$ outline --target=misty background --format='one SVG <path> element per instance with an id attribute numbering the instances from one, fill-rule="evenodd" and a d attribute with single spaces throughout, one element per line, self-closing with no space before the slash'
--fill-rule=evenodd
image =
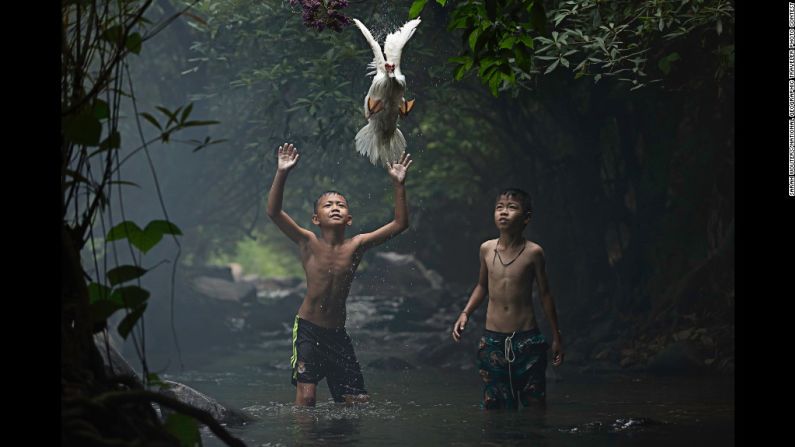
<path id="1" fill-rule="evenodd" d="M 632 91 L 620 82 L 579 78 L 561 68 L 494 97 L 473 73 L 457 82 L 449 58 L 459 54 L 462 39 L 445 28 L 450 9 L 425 7 L 422 24 L 404 50 L 401 67 L 408 80 L 406 97 L 418 100 L 410 116 L 399 123 L 414 161 L 406 183 L 410 210 L 410 230 L 366 254 L 354 284 L 385 283 L 377 253 L 394 252 L 413 256 L 412 271 L 433 271 L 442 278 L 450 313 L 435 315 L 440 327 L 450 327 L 477 278 L 479 244 L 498 235 L 491 214 L 498 190 L 520 186 L 533 197 L 533 217 L 524 235 L 545 248 L 548 273 L 570 364 L 610 369 L 646 368 L 662 355 L 673 356 L 676 369 L 732 373 L 734 366 L 734 94 L 733 55 L 723 51 L 733 40 L 728 31 L 706 37 L 697 33 L 652 49 L 660 59 L 674 51 L 680 56 L 666 65 L 648 64 L 664 82 Z M 303 227 L 310 228 L 313 202 L 322 190 L 335 189 L 347 196 L 354 219 L 349 236 L 376 228 L 393 218 L 393 192 L 385 171 L 354 152 L 353 136 L 365 122 L 360 105 L 372 79 L 364 74 L 372 53 L 357 28 L 317 32 L 303 25 L 299 9 L 286 1 L 201 1 L 152 39 L 129 62 L 138 111 L 193 105 L 191 117 L 220 123 L 183 130 L 167 144 L 157 143 L 124 164 L 120 177 L 139 186 L 119 186 L 123 193 L 111 212 L 115 224 L 124 219 L 140 223 L 167 218 L 182 230 L 178 245 L 168 237 L 140 260 L 145 269 L 158 265 L 142 279 L 151 296 L 145 318 L 146 349 L 153 370 L 168 370 L 178 365 L 172 318 L 182 353 L 198 363 L 213 345 L 221 349 L 253 323 L 203 304 L 208 289 L 196 285 L 197 278 L 212 277 L 251 284 L 264 302 L 272 289 L 298 287 L 304 278 L 295 247 L 266 217 L 264 210 L 275 167 L 277 145 L 288 141 L 298 146 L 302 158 L 287 182 L 284 209 Z M 352 2 L 345 12 L 364 21 L 378 41 L 405 21 L 409 2 Z M 139 131 L 147 139 L 158 135 L 157 129 L 141 118 L 139 130 L 131 104 L 122 108 L 123 150 L 139 146 Z M 153 21 L 182 9 L 183 3 L 157 0 L 150 12 Z M 187 140 L 207 137 L 226 140 L 195 151 Z M 132 251 L 118 244 L 107 253 L 125 261 Z M 546 328 L 542 307 L 536 305 L 537 321 Z M 172 314 L 171 277 L 175 266 L 175 296 Z M 229 263 L 237 263 L 243 270 L 229 271 Z M 124 354 L 134 354 L 128 339 Z M 100 267 L 106 253 L 98 250 Z M 408 283 L 400 292 L 411 295 Z M 90 246 L 82 255 L 90 260 Z M 95 232 L 98 247 L 103 235 Z"/>

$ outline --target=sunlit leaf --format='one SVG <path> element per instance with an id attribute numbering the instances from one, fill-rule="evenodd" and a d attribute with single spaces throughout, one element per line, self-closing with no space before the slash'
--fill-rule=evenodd
<path id="1" fill-rule="evenodd" d="M 421 12 L 425 6 L 428 0 L 415 0 L 411 6 L 409 12 L 409 19 L 413 19 L 419 16 Z"/>

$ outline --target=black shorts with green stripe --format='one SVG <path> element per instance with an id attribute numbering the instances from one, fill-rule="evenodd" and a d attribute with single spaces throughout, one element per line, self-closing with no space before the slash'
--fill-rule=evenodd
<path id="1" fill-rule="evenodd" d="M 321 379 L 326 378 L 333 399 L 337 402 L 345 402 L 344 395 L 356 395 L 367 394 L 359 363 L 357 359 L 349 336 L 344 328 L 326 328 L 322 327 L 296 316 L 292 339 L 293 352 L 291 360 L 293 385 L 300 383 L 308 383 L 317 384 Z"/>

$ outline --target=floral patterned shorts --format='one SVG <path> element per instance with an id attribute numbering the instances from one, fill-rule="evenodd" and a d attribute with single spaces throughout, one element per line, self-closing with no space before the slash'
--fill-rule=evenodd
<path id="1" fill-rule="evenodd" d="M 546 387 L 545 372 L 547 364 L 547 351 L 549 347 L 544 336 L 536 328 L 528 331 L 509 333 L 503 333 L 486 330 L 480 339 L 477 357 L 479 370 L 483 385 L 482 406 L 487 409 L 504 408 L 517 408 L 520 400 L 525 407 L 534 401 L 540 403 L 545 401 Z M 512 362 L 506 360 L 506 353 Z"/>

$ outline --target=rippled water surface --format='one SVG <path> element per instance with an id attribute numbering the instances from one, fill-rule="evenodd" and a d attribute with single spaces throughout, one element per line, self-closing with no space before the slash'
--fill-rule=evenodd
<path id="1" fill-rule="evenodd" d="M 386 371 L 363 367 L 365 379 L 372 403 L 350 407 L 333 403 L 324 380 L 318 387 L 318 405 L 314 408 L 293 408 L 294 388 L 290 383 L 288 365 L 290 353 L 289 338 L 285 335 L 268 343 L 221 357 L 201 368 L 164 375 L 170 379 L 180 381 L 253 416 L 255 420 L 242 427 L 229 427 L 230 431 L 251 446 L 338 445 L 363 446 L 379 445 L 394 446 L 478 445 L 533 446 L 633 446 L 734 445 L 734 381 L 729 378 L 701 377 L 660 377 L 635 374 L 585 375 L 575 373 L 574 367 L 560 369 L 548 378 L 548 407 L 545 411 L 529 408 L 516 411 L 482 411 L 479 405 L 480 385 L 476 370 L 451 370 L 425 366 L 403 371 Z M 387 345 L 389 353 L 377 348 L 378 344 L 361 342 L 356 347 L 362 365 L 386 355 L 400 355 L 400 350 Z M 203 429 L 204 446 L 224 446 L 208 429 Z M 354 341 L 368 338 L 368 334 L 352 332 Z"/>

